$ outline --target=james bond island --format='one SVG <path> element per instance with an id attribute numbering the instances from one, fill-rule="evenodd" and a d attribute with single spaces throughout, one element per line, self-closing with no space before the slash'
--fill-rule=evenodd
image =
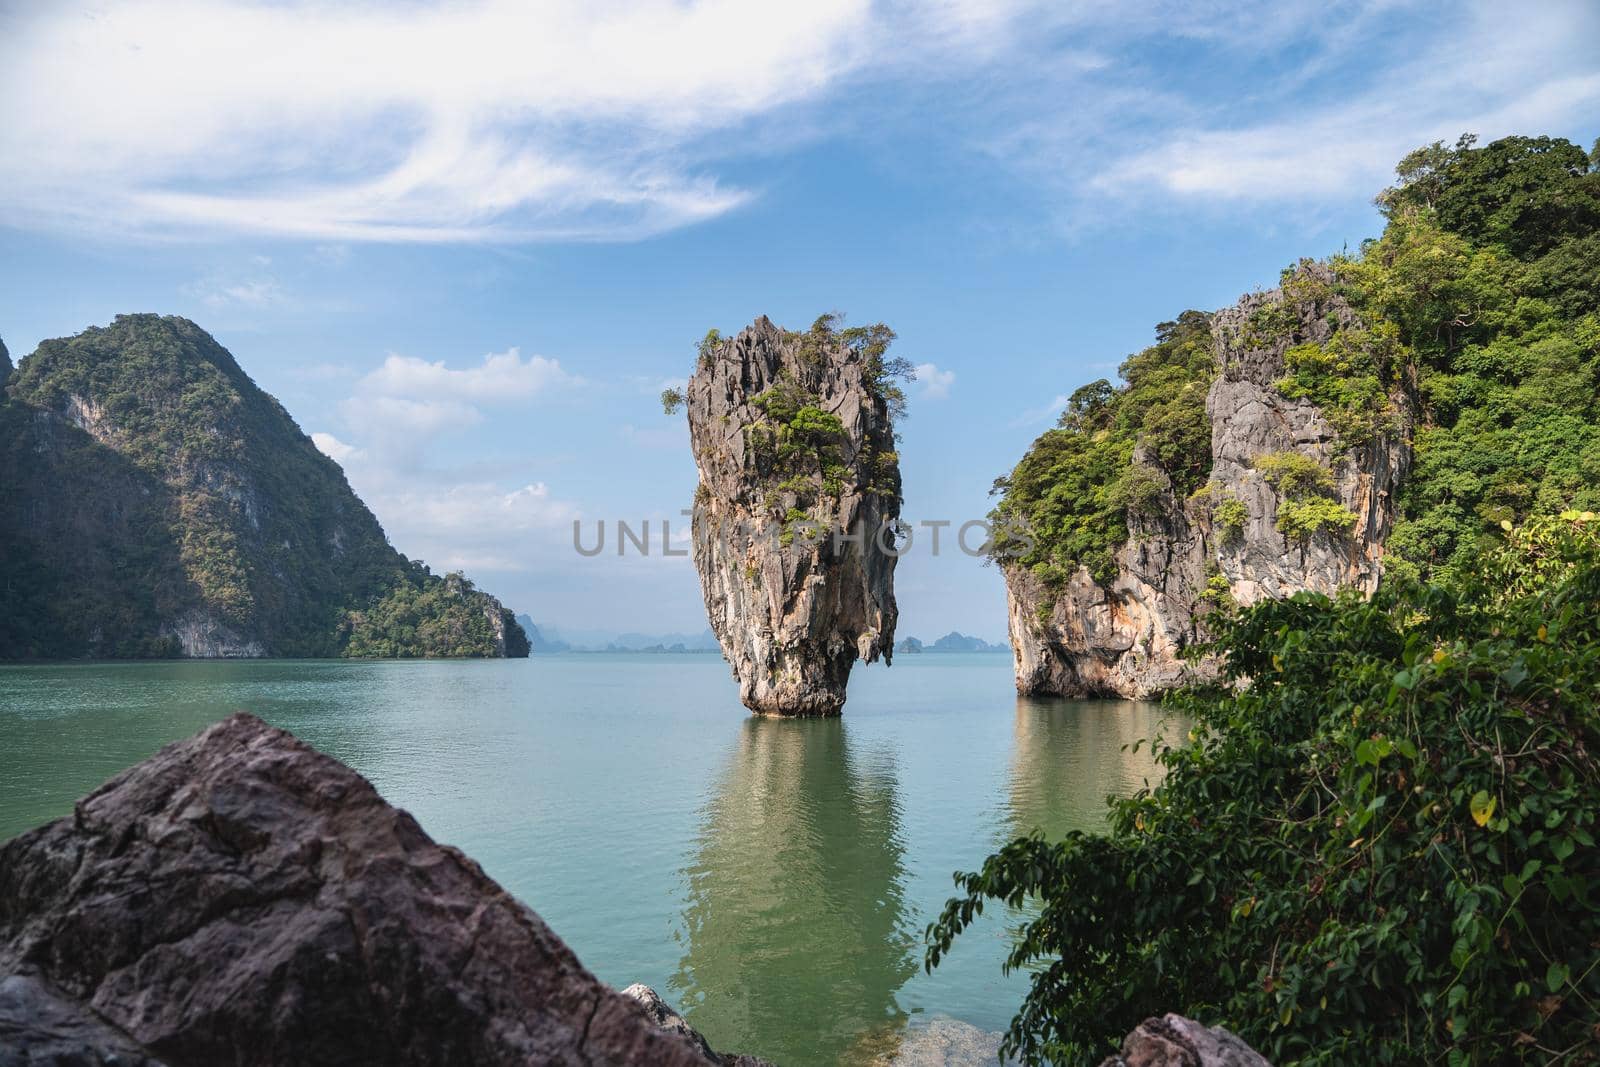
<path id="1" fill-rule="evenodd" d="M 0 5 L 0 361 L 0 1067 L 1600 1067 L 1600 128 L 1600 3 L 959 4 L 913 0 L 825 4 L 59 0 Z"/>
<path id="2" fill-rule="evenodd" d="M 710 623 L 739 684 L 740 700 L 753 711 L 784 715 L 835 715 L 841 712 L 853 663 L 892 659 L 898 614 L 894 594 L 895 528 L 901 509 L 901 482 L 894 421 L 905 414 L 905 395 L 897 380 L 909 375 L 909 363 L 886 354 L 895 334 L 884 325 L 842 328 L 832 316 L 822 316 L 806 332 L 784 331 L 764 317 L 730 338 L 708 333 L 683 397 L 664 396 L 666 407 L 686 406 L 699 481 L 693 508 L 694 557 Z"/>

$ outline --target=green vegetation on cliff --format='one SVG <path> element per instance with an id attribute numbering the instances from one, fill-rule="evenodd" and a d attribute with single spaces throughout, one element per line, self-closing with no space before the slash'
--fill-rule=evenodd
<path id="1" fill-rule="evenodd" d="M 14 608 L 0 624 L 0 658 L 177 654 L 187 633 L 191 650 L 304 656 L 355 655 L 496 655 L 497 642 L 463 620 L 402 631 L 410 637 L 373 643 L 346 640 L 363 632 L 360 619 L 404 591 L 442 593 L 445 582 L 393 550 L 376 520 L 354 495 L 337 464 L 320 453 L 277 401 L 257 388 L 225 349 L 187 319 L 132 314 L 72 338 L 46 341 L 12 373 L 0 411 L 0 528 L 8 549 L 0 563 L 0 584 Z M 467 586 L 460 596 L 429 598 L 429 608 L 498 619 L 499 603 Z"/>
<path id="2" fill-rule="evenodd" d="M 1398 425 L 1396 403 L 1406 405 L 1415 422 L 1412 471 L 1401 490 L 1397 520 L 1386 545 L 1386 569 L 1415 578 L 1458 569 L 1495 536 L 1502 521 L 1600 507 L 1600 158 L 1560 139 L 1511 137 L 1480 148 L 1466 136 L 1454 146 L 1430 145 L 1401 161 L 1398 184 L 1378 198 L 1387 222 L 1383 236 L 1329 262 L 1333 280 L 1292 268 L 1282 275 L 1283 300 L 1264 304 L 1249 320 L 1247 343 L 1263 346 L 1293 327 L 1294 309 L 1323 303 L 1329 286 L 1353 305 L 1362 321 L 1340 325 L 1325 343 L 1291 345 L 1277 391 L 1317 403 L 1347 448 L 1357 448 Z M 997 519 L 1026 523 L 1037 543 L 1020 561 L 1048 580 L 1062 580 L 1080 563 L 1102 582 L 1115 573 L 1111 555 L 1127 539 L 1129 515 L 1171 509 L 1164 481 L 1180 496 L 1203 484 L 1209 444 L 1203 398 L 1217 374 L 1202 316 L 1192 312 L 1160 328 L 1158 344 L 1122 366 L 1123 388 L 1097 381 L 1075 392 L 1059 426 L 1039 438 L 1010 475 L 997 481 Z M 1324 492 L 1289 500 L 1279 528 L 1301 537 L 1346 524 L 1345 515 Z"/>
<path id="3" fill-rule="evenodd" d="M 1385 234 L 1354 258 L 1335 263 L 1359 309 L 1374 322 L 1393 324 L 1404 350 L 1420 416 L 1413 472 L 1402 491 L 1400 517 L 1389 540 L 1390 569 L 1413 575 L 1460 568 L 1505 520 L 1600 506 L 1600 162 L 1564 140 L 1515 137 L 1477 149 L 1467 137 L 1452 149 L 1436 144 L 1411 155 L 1399 167 L 1401 183 L 1380 198 L 1388 218 Z"/>
<path id="4" fill-rule="evenodd" d="M 1399 164 L 1400 183 L 1380 196 L 1385 232 L 1322 271 L 1285 271 L 1282 300 L 1264 302 L 1243 326 L 1250 349 L 1288 342 L 1303 309 L 1342 295 L 1356 317 L 1337 316 L 1325 341 L 1288 345 L 1278 392 L 1313 401 L 1352 451 L 1401 426 L 1413 426 L 1412 455 L 1374 597 L 1301 595 L 1207 616 L 1222 669 L 1218 687 L 1172 698 L 1197 724 L 1187 746 L 1160 748 L 1164 782 L 1112 807 L 1109 833 L 1016 839 L 958 883 L 960 891 L 928 933 L 931 967 L 989 901 L 1038 904 L 1020 928 L 1008 966 L 1031 971 L 1031 989 L 1005 1041 L 1028 1062 L 1095 1062 L 1145 1016 L 1174 1010 L 1237 1030 L 1276 1064 L 1556 1063 L 1592 1061 L 1600 999 L 1600 760 L 1600 277 L 1600 156 L 1558 139 L 1513 137 L 1479 148 L 1471 138 L 1418 150 Z M 1142 395 L 1129 374 L 1121 391 L 1101 382 L 1080 391 L 1059 428 L 1040 438 L 1007 481 L 998 512 L 1027 519 L 1041 544 L 1024 562 L 1050 578 L 1081 562 L 1097 577 L 1160 473 L 1124 426 L 1151 427 L 1173 391 Z M 1333 496 L 1334 472 L 1296 451 L 1253 457 L 1279 497 L 1278 529 L 1305 538 L 1354 520 Z M 1202 479 L 1193 492 L 1223 537 L 1237 536 L 1244 508 Z M 1211 574 L 1204 597 L 1227 598 L 1227 580 Z M 1220 368 L 1195 367 L 1194 380 L 1203 392 Z"/>
<path id="5" fill-rule="evenodd" d="M 1064 581 L 1078 564 L 1084 565 L 1097 580 L 1109 581 L 1117 569 L 1112 555 L 1127 539 L 1129 513 L 1157 514 L 1174 493 L 1179 501 L 1204 484 L 1210 469 L 1210 428 L 1205 409 L 1206 390 L 1215 374 L 1209 315 L 1189 310 L 1176 320 L 1157 327 L 1157 344 L 1127 359 L 1118 370 L 1124 384 L 1119 390 L 1103 379 L 1082 387 L 1072 395 L 1057 427 L 1040 436 L 1011 474 L 995 481 L 995 490 L 1003 495 L 994 515 L 998 528 L 1025 526 L 1036 545 L 1019 560 L 1048 581 Z M 1008 544 L 1000 538 L 996 550 L 1004 556 Z"/>
<path id="6" fill-rule="evenodd" d="M 1007 965 L 1030 972 L 1031 988 L 1005 1042 L 1028 1062 L 1095 1063 L 1145 1017 L 1173 1010 L 1237 1031 L 1277 1065 L 1583 1063 L 1600 1005 L 1600 651 L 1600 519 L 1573 512 L 1516 527 L 1447 583 L 1388 578 L 1371 601 L 1303 594 L 1218 618 L 1223 687 L 1185 695 L 1176 705 L 1195 722 L 1190 744 L 1158 749 L 1167 774 L 1161 785 L 1113 805 L 1109 833 L 1019 838 L 958 881 L 960 892 L 930 929 L 929 966 L 936 965 L 986 902 L 1036 900 L 1022 924 Z"/>

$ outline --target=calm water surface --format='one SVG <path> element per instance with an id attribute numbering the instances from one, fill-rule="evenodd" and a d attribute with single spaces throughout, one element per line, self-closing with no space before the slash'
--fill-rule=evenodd
<path id="1" fill-rule="evenodd" d="M 676 1003 L 717 1048 L 756 1052 L 788 1067 L 867 1063 L 943 1016 L 993 1032 L 1004 1028 L 1024 993 L 1024 976 L 1001 977 L 1008 917 L 991 915 L 930 977 L 922 971 L 922 931 L 952 891 L 951 872 L 975 867 L 1003 840 L 1038 827 L 1049 834 L 1101 826 L 1105 795 L 1133 791 L 1155 772 L 1146 748 L 1133 755 L 1123 747 L 1160 730 L 1160 710 L 1138 703 L 1030 701 L 1013 694 L 1009 655 L 903 655 L 892 668 L 857 668 L 842 721 L 775 721 L 747 716 L 717 655 L 562 655 L 484 662 L 166 662 L 0 667 L 0 840 L 69 811 L 75 798 L 158 748 L 238 709 L 249 709 L 358 769 L 438 839 L 458 846 L 542 915 L 603 979 L 619 987 L 642 980 Z"/>

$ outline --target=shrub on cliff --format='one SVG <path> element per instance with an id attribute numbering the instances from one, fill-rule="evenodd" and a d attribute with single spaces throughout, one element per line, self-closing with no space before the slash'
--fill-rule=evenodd
<path id="1" fill-rule="evenodd" d="M 1600 523 L 1592 513 L 1569 512 L 1512 529 L 1449 585 L 1388 580 L 1370 601 L 1305 595 L 1261 604 L 1219 621 L 1224 688 L 1176 698 L 1195 723 L 1190 745 L 1162 748 L 1163 783 L 1113 805 L 1109 833 L 1019 838 L 957 881 L 962 891 L 929 929 L 928 965 L 935 966 L 987 901 L 1039 902 L 1021 929 L 1007 966 L 1032 971 L 1032 987 L 1004 1041 L 1028 1062 L 1095 1060 L 1144 1017 L 1172 1009 L 1235 1029 L 1277 1064 L 1578 1062 L 1593 1052 L 1600 1009 L 1600 852 L 1593 841 L 1600 812 Z"/>
<path id="2" fill-rule="evenodd" d="M 1286 352 L 1277 392 L 1316 404 L 1347 449 L 1360 449 L 1407 417 L 1415 424 L 1412 470 L 1399 491 L 1396 521 L 1385 546 L 1387 570 L 1420 579 L 1457 570 L 1472 560 L 1504 520 L 1519 522 L 1568 507 L 1600 508 L 1600 200 L 1600 144 L 1590 153 L 1560 138 L 1508 137 L 1479 148 L 1471 136 L 1417 150 L 1399 163 L 1397 184 L 1378 197 L 1387 220 L 1384 233 L 1354 254 L 1331 257 L 1329 275 L 1290 268 L 1282 277 L 1284 300 L 1262 304 L 1248 325 L 1246 342 L 1263 346 L 1295 328 L 1293 308 L 1322 301 L 1330 285 L 1359 312 L 1360 322 L 1343 324 L 1324 343 L 1295 343 Z M 1114 552 L 1128 540 L 1129 505 L 1149 504 L 1149 495 L 1112 493 L 1140 447 L 1144 461 L 1164 468 L 1180 498 L 1205 483 L 1211 456 L 1204 395 L 1217 374 L 1201 314 L 1192 312 L 1158 330 L 1158 344 L 1123 364 L 1123 389 L 1100 380 L 1077 391 L 1058 428 L 1043 434 L 996 489 L 1004 494 L 995 515 L 1032 532 L 1035 546 L 1017 559 L 1047 580 L 1064 578 L 1080 563 L 1102 582 L 1115 577 Z M 1282 530 L 1294 537 L 1349 525 L 1329 504 L 1292 505 Z"/>
<path id="3" fill-rule="evenodd" d="M 1119 390 L 1103 379 L 1075 391 L 1056 427 L 1039 437 L 1011 474 L 995 481 L 995 491 L 1004 495 L 991 516 L 997 527 L 1029 530 L 1031 548 L 1018 554 L 1005 538 L 996 538 L 996 558 L 1023 564 L 1048 581 L 1064 581 L 1078 564 L 1084 565 L 1097 580 L 1109 581 L 1115 574 L 1114 553 L 1127 539 L 1129 510 L 1151 510 L 1165 488 L 1159 484 L 1163 474 L 1181 499 L 1203 484 L 1210 472 L 1210 424 L 1205 411 L 1206 390 L 1215 373 L 1209 315 L 1191 311 L 1157 328 L 1157 343 L 1126 360 L 1118 370 L 1125 384 Z M 1130 466 L 1136 447 L 1142 450 L 1144 463 Z"/>

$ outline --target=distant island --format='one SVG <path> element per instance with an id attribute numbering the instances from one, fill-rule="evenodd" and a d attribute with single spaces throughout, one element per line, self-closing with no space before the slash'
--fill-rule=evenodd
<path id="1" fill-rule="evenodd" d="M 520 614 L 515 617 L 529 637 L 532 653 L 645 653 L 690 654 L 719 653 L 721 648 L 709 627 L 698 634 L 670 633 L 655 634 L 634 632 L 613 633 L 599 630 L 567 630 L 548 623 L 539 624 L 529 614 Z M 954 652 L 1009 653 L 1010 647 L 1003 643 L 996 644 L 955 630 L 927 644 L 915 637 L 906 637 L 895 648 L 896 654 L 947 653 Z"/>
<path id="2" fill-rule="evenodd" d="M 673 633 L 651 634 L 635 632 L 612 633 L 598 630 L 564 630 L 550 624 L 537 624 L 529 614 L 520 614 L 515 618 L 529 637 L 532 652 L 536 654 L 569 652 L 590 653 L 627 653 L 632 652 L 682 654 L 720 653 L 720 646 L 709 627 L 698 634 Z"/>
<path id="3" fill-rule="evenodd" d="M 441 576 L 394 550 L 374 515 L 352 491 L 339 465 L 319 451 L 279 402 L 256 386 L 230 353 L 197 325 L 183 318 L 137 313 L 71 337 L 45 341 L 14 369 L 0 345 L 0 589 L 0 659 L 216 657 L 526 657 L 530 643 L 510 611 L 459 573 Z"/>
<path id="4" fill-rule="evenodd" d="M 953 631 L 928 644 L 914 637 L 906 637 L 896 648 L 896 653 L 918 654 L 926 652 L 934 653 L 955 652 L 1010 652 L 1010 647 L 1006 643 L 994 644 L 977 637 L 965 635 L 957 631 Z"/>

